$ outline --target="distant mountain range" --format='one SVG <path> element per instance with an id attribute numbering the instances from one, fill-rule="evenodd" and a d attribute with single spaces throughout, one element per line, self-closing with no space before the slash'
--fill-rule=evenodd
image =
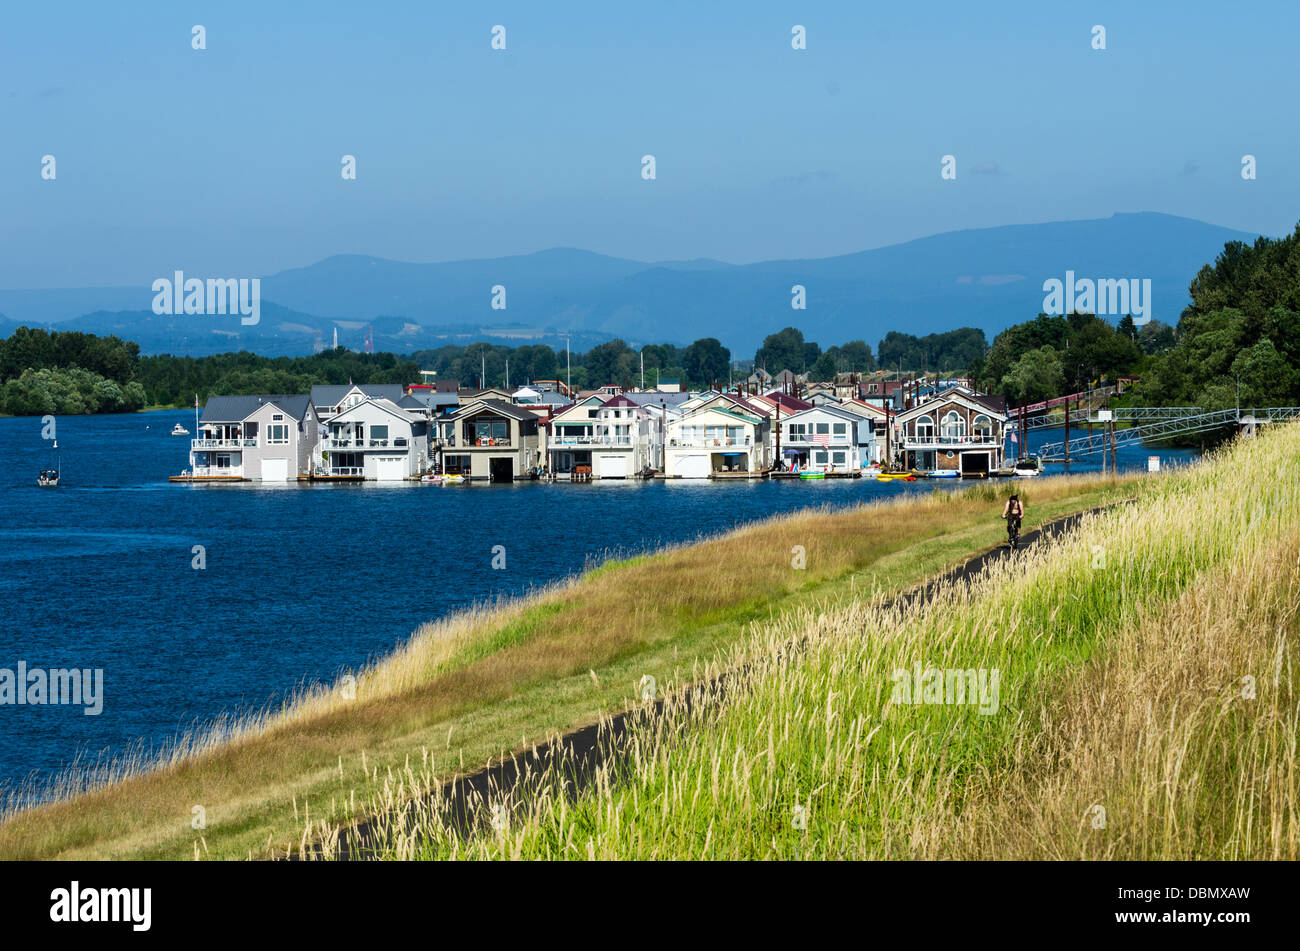
<path id="1" fill-rule="evenodd" d="M 263 278 L 261 320 L 257 326 L 242 326 L 236 316 L 154 316 L 149 286 L 42 290 L 0 290 L 0 336 L 23 324 L 115 334 L 139 342 L 143 351 L 198 355 L 244 348 L 266 355 L 304 354 L 331 343 L 337 326 L 341 345 L 360 350 L 371 324 L 375 349 L 403 352 L 477 340 L 562 346 L 567 333 L 576 352 L 615 336 L 636 344 L 718 337 L 739 359 L 751 356 L 765 335 L 792 324 L 824 346 L 862 338 L 873 346 L 891 329 L 919 335 L 966 326 L 980 327 L 991 336 L 1011 324 L 1032 318 L 1042 309 L 1044 281 L 1074 271 L 1077 278 L 1150 278 L 1154 317 L 1173 324 L 1188 301 L 1187 286 L 1202 265 L 1212 262 L 1228 240 L 1254 241 L 1256 235 L 1159 213 L 1135 213 L 1106 218 L 957 231 L 838 257 L 735 265 L 709 260 L 646 263 L 562 247 L 521 256 L 427 264 L 408 263 L 357 255 L 340 255 Z M 806 310 L 791 308 L 793 286 L 806 287 Z M 505 310 L 492 309 L 493 287 L 505 287 Z M 189 277 L 236 277 L 188 273 Z"/>

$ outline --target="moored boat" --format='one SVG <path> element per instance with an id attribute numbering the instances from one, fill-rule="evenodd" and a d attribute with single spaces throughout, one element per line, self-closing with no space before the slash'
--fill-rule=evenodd
<path id="1" fill-rule="evenodd" d="M 37 485 L 41 487 L 57 487 L 59 483 L 59 473 L 57 469 L 46 469 L 39 472 Z"/>
<path id="2" fill-rule="evenodd" d="M 190 431 L 178 422 L 174 426 L 170 432 L 171 435 L 189 435 Z"/>

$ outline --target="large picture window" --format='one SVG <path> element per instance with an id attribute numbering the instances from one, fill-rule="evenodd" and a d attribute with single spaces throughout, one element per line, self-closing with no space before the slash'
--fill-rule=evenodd
<path id="1" fill-rule="evenodd" d="M 272 423 L 267 425 L 266 429 L 267 435 L 267 443 L 270 445 L 284 445 L 289 443 L 289 425 L 282 423 Z"/>

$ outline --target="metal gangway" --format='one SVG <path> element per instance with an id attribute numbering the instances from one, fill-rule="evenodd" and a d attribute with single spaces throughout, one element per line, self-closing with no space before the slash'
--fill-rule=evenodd
<path id="1" fill-rule="evenodd" d="M 1175 406 L 1173 407 L 1121 407 L 1112 410 L 1113 418 L 1118 422 L 1134 422 L 1170 419 L 1186 419 L 1204 414 L 1206 411 L 1202 407 Z M 1064 426 L 1065 414 L 1055 417 L 1044 414 L 1025 419 L 1025 429 L 1051 428 Z M 1072 426 L 1078 424 L 1086 425 L 1093 417 L 1088 414 L 1096 412 L 1085 407 L 1069 411 L 1069 420 Z"/>
<path id="2" fill-rule="evenodd" d="M 1265 408 L 1233 408 L 1165 418 L 1145 424 L 1114 430 L 1113 436 L 1116 447 L 1221 428 L 1230 425 L 1252 427 L 1259 424 L 1300 419 L 1300 407 L 1269 407 Z M 1111 435 L 1104 428 L 1094 434 L 1069 440 L 1068 450 L 1071 457 L 1086 455 L 1109 449 Z M 1038 448 L 1037 454 L 1044 459 L 1063 459 L 1067 449 L 1067 442 L 1047 443 Z"/>

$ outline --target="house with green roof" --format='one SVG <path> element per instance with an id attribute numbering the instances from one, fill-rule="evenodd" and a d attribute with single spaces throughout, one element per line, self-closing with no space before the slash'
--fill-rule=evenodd
<path id="1" fill-rule="evenodd" d="M 664 473 L 667 478 L 699 479 L 731 476 L 758 475 L 770 467 L 768 448 L 768 429 L 770 422 L 766 417 L 734 408 L 711 405 L 694 410 L 668 422 L 667 442 L 664 448 Z"/>

